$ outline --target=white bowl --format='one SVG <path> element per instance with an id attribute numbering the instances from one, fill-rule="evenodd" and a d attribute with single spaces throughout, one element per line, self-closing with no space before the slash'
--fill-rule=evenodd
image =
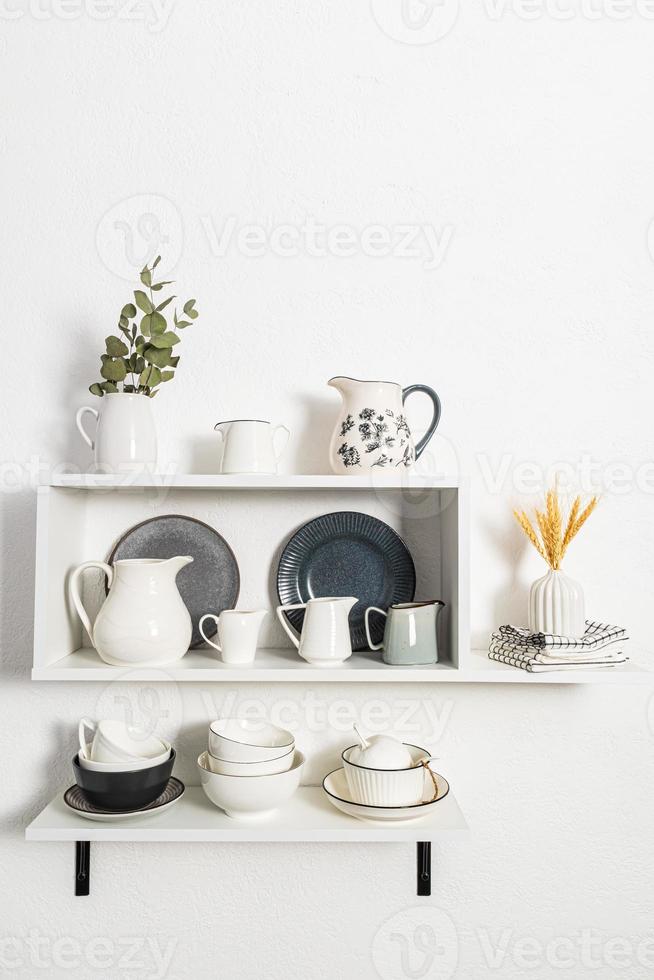
<path id="1" fill-rule="evenodd" d="M 213 773 L 232 776 L 250 777 L 268 775 L 284 772 L 291 768 L 294 760 L 294 748 L 283 756 L 268 761 L 243 763 L 233 762 L 216 758 L 207 751 L 206 758 L 207 766 Z"/>
<path id="2" fill-rule="evenodd" d="M 423 765 L 417 765 L 418 759 L 431 757 L 431 753 L 420 747 L 405 743 L 415 765 L 409 768 L 388 770 L 373 769 L 349 762 L 349 754 L 356 746 L 351 746 L 344 750 L 342 754 L 346 778 L 354 801 L 360 804 L 383 807 L 399 807 L 410 806 L 421 801 L 423 797 L 426 773 Z"/>
<path id="3" fill-rule="evenodd" d="M 270 724 L 253 723 L 242 719 L 222 719 L 212 722 L 209 728 L 208 749 L 211 755 L 224 761 L 233 762 L 264 762 L 282 757 L 294 748 L 295 741 L 291 733 Z"/>
<path id="4" fill-rule="evenodd" d="M 301 752 L 295 751 L 292 767 L 287 771 L 269 775 L 252 777 L 233 776 L 213 773 L 209 770 L 206 751 L 199 756 L 198 763 L 202 788 L 210 801 L 223 810 L 229 816 L 237 819 L 268 816 L 291 797 L 299 785 L 301 774 L 305 759 Z"/>
<path id="5" fill-rule="evenodd" d="M 102 772 L 119 772 L 138 771 L 159 765 L 164 762 L 170 757 L 171 745 L 163 740 L 161 740 L 165 747 L 165 751 L 157 757 L 149 758 L 133 758 L 118 762 L 107 763 L 94 761 L 89 758 L 90 751 L 90 747 L 87 743 L 87 749 L 85 754 L 80 750 L 78 755 L 80 767 L 91 771 Z"/>

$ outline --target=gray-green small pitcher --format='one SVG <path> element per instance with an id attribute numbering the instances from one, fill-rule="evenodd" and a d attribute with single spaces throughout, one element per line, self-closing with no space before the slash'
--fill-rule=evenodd
<path id="1" fill-rule="evenodd" d="M 444 603 L 440 600 L 427 600 L 429 601 L 395 604 L 390 606 L 388 612 L 373 606 L 367 608 L 365 614 L 365 626 L 368 643 L 372 650 L 383 650 L 382 660 L 389 665 L 421 665 L 436 664 L 438 659 L 437 624 L 439 615 Z M 369 616 L 373 611 L 387 617 L 382 644 L 373 644 L 369 626 Z"/>

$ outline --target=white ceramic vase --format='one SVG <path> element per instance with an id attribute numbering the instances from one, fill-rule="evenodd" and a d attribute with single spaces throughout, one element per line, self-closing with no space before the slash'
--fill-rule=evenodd
<path id="1" fill-rule="evenodd" d="M 529 601 L 529 627 L 531 631 L 574 637 L 581 636 L 585 631 L 585 614 L 583 590 L 579 584 L 559 570 L 550 570 L 543 577 L 535 581 L 531 587 Z"/>
<path id="2" fill-rule="evenodd" d="M 96 465 L 105 471 L 114 472 L 144 468 L 155 469 L 157 461 L 157 436 L 149 398 L 142 394 L 128 394 L 120 392 L 107 394 L 100 399 L 99 410 L 88 406 L 80 407 L 76 417 L 76 423 L 81 436 L 94 453 Z M 82 419 L 85 413 L 93 415 L 96 420 L 95 436 L 91 438 L 82 425 Z"/>

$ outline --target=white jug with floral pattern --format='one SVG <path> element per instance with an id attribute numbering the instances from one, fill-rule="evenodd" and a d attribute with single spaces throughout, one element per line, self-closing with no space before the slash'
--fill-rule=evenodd
<path id="1" fill-rule="evenodd" d="M 396 382 L 362 381 L 346 377 L 334 377 L 327 383 L 341 393 L 343 404 L 330 443 L 330 462 L 335 474 L 359 475 L 377 468 L 391 470 L 397 467 L 410 467 L 423 451 L 437 428 L 441 413 L 441 405 L 437 393 L 427 385 L 415 384 L 403 389 Z M 433 417 L 425 434 L 415 446 L 404 410 L 404 403 L 409 395 L 419 391 L 427 394 L 433 402 Z"/>

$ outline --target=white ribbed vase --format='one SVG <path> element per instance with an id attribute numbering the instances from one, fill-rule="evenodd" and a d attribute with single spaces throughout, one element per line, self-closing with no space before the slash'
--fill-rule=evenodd
<path id="1" fill-rule="evenodd" d="M 583 590 L 579 584 L 559 570 L 549 570 L 546 575 L 534 582 L 531 587 L 529 601 L 529 627 L 532 632 L 540 632 L 568 636 L 581 636 L 585 630 L 585 611 Z"/>

